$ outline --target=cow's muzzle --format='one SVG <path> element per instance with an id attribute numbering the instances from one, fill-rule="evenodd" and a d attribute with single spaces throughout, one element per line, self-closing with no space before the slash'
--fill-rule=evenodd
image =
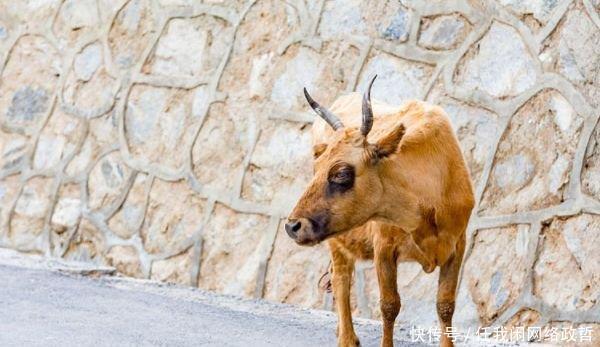
<path id="1" fill-rule="evenodd" d="M 314 220 L 306 218 L 290 218 L 285 225 L 285 229 L 288 236 L 294 240 L 298 245 L 312 246 L 324 240 L 327 236 L 323 225 Z"/>

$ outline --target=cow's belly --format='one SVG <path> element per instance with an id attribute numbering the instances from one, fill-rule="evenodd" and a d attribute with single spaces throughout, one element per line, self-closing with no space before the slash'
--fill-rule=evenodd
<path id="1" fill-rule="evenodd" d="M 397 262 L 418 262 L 426 272 L 431 272 L 436 264 L 431 264 L 431 257 L 426 256 L 414 241 L 411 235 L 400 228 L 387 224 L 379 222 L 370 222 L 366 224 L 335 237 L 329 240 L 330 246 L 334 250 L 346 253 L 353 258 L 363 260 L 373 260 L 374 255 L 378 248 L 393 246 L 398 257 Z"/>

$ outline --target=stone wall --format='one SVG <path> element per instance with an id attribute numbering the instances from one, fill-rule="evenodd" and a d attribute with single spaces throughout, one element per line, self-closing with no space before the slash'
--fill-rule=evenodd
<path id="1" fill-rule="evenodd" d="M 346 91 L 363 90 L 368 77 L 379 73 L 373 97 L 394 104 L 413 97 L 443 105 L 452 119 L 474 179 L 478 204 L 469 228 L 469 246 L 462 275 L 456 321 L 465 327 L 493 324 L 549 326 L 597 324 L 600 316 L 600 133 L 600 2 L 593 0 L 401 1 L 161 0 L 0 0 L 0 245 L 28 252 L 111 265 L 126 275 L 192 285 L 222 293 L 256 297 L 319 308 L 331 306 L 331 297 L 317 289 L 317 280 L 329 264 L 326 246 L 299 248 L 286 237 L 281 222 L 311 176 L 310 129 L 314 116 L 304 103 L 300 90 L 304 85 L 326 105 Z M 400 265 L 399 283 L 403 304 L 399 321 L 434 326 L 437 273 L 425 275 L 415 263 Z M 357 264 L 353 302 L 357 315 L 378 318 L 378 291 L 371 263 Z"/>

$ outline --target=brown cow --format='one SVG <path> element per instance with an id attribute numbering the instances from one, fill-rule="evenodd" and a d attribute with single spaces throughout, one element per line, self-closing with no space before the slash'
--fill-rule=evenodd
<path id="1" fill-rule="evenodd" d="M 383 321 L 382 346 L 393 346 L 393 326 L 400 309 L 400 299 L 397 289 L 397 263 L 401 261 L 418 261 L 427 273 L 440 266 L 437 300 L 437 311 L 443 333 L 452 325 L 457 283 L 465 246 L 465 232 L 474 203 L 472 184 L 462 153 L 447 116 L 440 107 L 417 101 L 408 101 L 398 108 L 376 102 L 371 107 L 370 94 L 373 78 L 362 100 L 356 93 L 338 98 L 330 111 L 316 103 L 305 90 L 305 96 L 312 107 L 332 129 L 317 123 L 313 128 L 315 163 L 314 177 L 290 215 L 285 227 L 289 236 L 301 245 L 312 245 L 328 239 L 333 265 L 332 281 L 338 314 L 338 343 L 342 346 L 354 346 L 359 344 L 353 328 L 349 301 L 350 285 L 355 259 L 374 259 L 380 290 L 380 305 Z M 442 333 L 441 346 L 453 346 L 448 335 Z M 373 111 L 377 119 L 373 125 Z"/>

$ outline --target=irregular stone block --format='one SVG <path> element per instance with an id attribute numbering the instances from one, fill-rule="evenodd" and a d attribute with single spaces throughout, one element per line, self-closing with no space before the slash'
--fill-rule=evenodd
<path id="1" fill-rule="evenodd" d="M 191 285 L 192 281 L 191 277 L 192 259 L 192 249 L 175 256 L 162 260 L 157 260 L 152 263 L 150 277 L 153 280 L 175 283 L 183 285 Z"/>
<path id="2" fill-rule="evenodd" d="M 310 110 L 303 94 L 304 87 L 324 105 L 330 105 L 341 92 L 348 88 L 348 81 L 346 76 L 352 75 L 357 68 L 356 64 L 359 59 L 359 50 L 355 47 L 346 45 L 336 41 L 327 41 L 323 43 L 320 55 L 310 49 L 300 46 L 291 46 L 276 64 L 268 77 L 273 78 L 270 100 L 274 103 L 272 112 L 283 113 L 291 110 L 298 111 Z M 264 84 L 268 84 L 267 80 Z"/>
<path id="3" fill-rule="evenodd" d="M 312 177 L 312 146 L 309 129 L 294 123 L 278 121 L 271 121 L 262 132 L 250 161 L 250 165 L 243 181 L 242 198 L 258 202 L 267 202 L 274 201 L 273 206 L 277 206 L 283 213 L 289 212 Z M 277 158 L 287 158 L 285 163 Z M 280 187 L 286 187 L 283 191 Z"/>
<path id="4" fill-rule="evenodd" d="M 537 29 L 541 26 L 545 25 L 548 21 L 556 8 L 562 5 L 566 0 L 527 0 L 523 1 L 519 0 L 500 0 L 499 3 L 515 14 L 523 19 L 525 23 L 529 25 L 533 29 Z M 532 23 L 533 20 L 536 23 Z"/>
<path id="5" fill-rule="evenodd" d="M 122 195 L 126 193 L 125 189 L 128 185 L 132 174 L 132 170 L 124 164 L 119 152 L 112 152 L 99 160 L 90 172 L 88 180 L 88 205 L 91 209 L 96 210 L 103 208 L 109 207 L 118 202 Z"/>
<path id="6" fill-rule="evenodd" d="M 1 78 L 3 82 L 0 86 L 0 124 L 7 129 L 21 133 L 32 133 L 43 123 L 47 111 L 52 105 L 53 94 L 61 71 L 60 66 L 60 59 L 54 47 L 42 37 L 27 35 L 20 38 L 10 52 L 6 65 L 3 70 Z"/>
<path id="7" fill-rule="evenodd" d="M 103 255 L 105 251 L 105 247 L 106 243 L 105 236 L 102 232 L 87 219 L 82 219 L 77 230 L 74 235 L 63 257 L 68 260 L 87 262 L 93 263 L 99 265 L 104 265 L 105 261 Z"/>
<path id="8" fill-rule="evenodd" d="M 100 21 L 97 4 L 95 0 L 65 0 L 61 5 L 53 25 L 53 31 L 57 37 L 61 40 L 63 45 L 72 45 L 76 43 L 80 37 L 93 33 L 100 25 Z"/>
<path id="9" fill-rule="evenodd" d="M 483 38 L 466 53 L 462 60 L 463 64 L 459 66 L 458 73 L 455 78 L 458 85 L 468 90 L 479 89 L 496 98 L 504 98 L 514 96 L 533 86 L 536 80 L 535 64 L 519 34 L 514 28 L 504 24 L 494 22 Z"/>
<path id="10" fill-rule="evenodd" d="M 127 276 L 138 278 L 142 278 L 143 274 L 141 268 L 138 252 L 133 246 L 112 246 L 105 255 L 108 265 L 115 267 L 117 271 Z M 161 269 L 161 264 L 154 267 L 159 275 L 164 268 L 163 266 Z"/>
<path id="11" fill-rule="evenodd" d="M 558 204 L 566 198 L 566 189 L 583 121 L 566 99 L 556 91 L 546 90 L 535 96 L 522 106 L 513 117 L 499 145 L 487 187 L 479 207 L 479 212 L 486 215 L 495 214 L 504 214 L 544 208 Z"/>
<path id="12" fill-rule="evenodd" d="M 270 99 L 276 104 L 284 110 L 289 110 L 304 105 L 306 101 L 303 98 L 302 90 L 305 86 L 309 90 L 313 90 L 314 83 L 321 71 L 320 60 L 319 56 L 313 51 L 308 49 L 299 48 L 296 55 L 292 55 L 292 58 L 286 61 L 284 70 L 275 80 L 271 90 Z"/>
<path id="13" fill-rule="evenodd" d="M 102 57 L 102 46 L 98 43 L 94 43 L 96 44 L 91 44 L 83 48 L 83 49 L 75 58 L 73 64 L 73 70 L 77 78 L 83 81 L 89 81 L 93 75 L 98 69 L 101 65 L 103 60 Z"/>
<path id="14" fill-rule="evenodd" d="M 0 129 L 0 173 L 5 172 L 19 172 L 19 169 L 28 163 L 28 154 L 30 143 L 29 139 L 27 137 L 17 134 L 6 133 Z"/>
<path id="15" fill-rule="evenodd" d="M 377 37 L 402 42 L 407 40 L 409 33 L 411 16 L 407 9 L 401 6 L 399 1 L 384 1 L 372 3 L 367 3 L 356 0 L 347 1 L 339 0 L 332 0 L 325 3 L 319 27 L 319 34 L 326 39 L 355 35 Z"/>
<path id="16" fill-rule="evenodd" d="M 9 226 L 9 236 L 15 248 L 29 248 L 37 244 L 36 240 L 43 230 L 46 222 L 46 217 L 52 207 L 53 179 L 40 177 L 34 177 L 25 183 L 15 206 Z"/>
<path id="17" fill-rule="evenodd" d="M 47 22 L 53 18 L 61 3 L 61 0 L 40 0 L 38 1 L 8 1 L 0 3 L 0 13 L 2 13 L 4 18 L 9 18 L 14 21 L 32 27 L 42 27 L 47 24 Z"/>
<path id="18" fill-rule="evenodd" d="M 600 243 L 600 216 L 589 214 L 583 214 L 567 218 L 554 218 L 542 231 L 543 237 L 540 252 L 534 268 L 534 275 L 533 290 L 535 295 L 551 306 L 563 311 L 586 310 L 595 306 L 600 293 L 600 279 L 597 275 L 597 267 L 600 262 L 600 254 L 598 250 Z M 564 274 L 568 274 L 568 281 L 564 281 Z"/>
<path id="19" fill-rule="evenodd" d="M 425 92 L 425 88 L 430 79 L 433 68 L 429 65 L 413 62 L 398 58 L 383 52 L 373 52 L 369 58 L 360 77 L 360 81 L 356 90 L 361 91 L 366 90 L 367 85 L 375 74 L 379 75 L 372 88 L 371 97 L 378 100 L 394 105 L 399 105 L 408 99 L 421 99 Z"/>
<path id="20" fill-rule="evenodd" d="M 498 131 L 500 131 L 498 121 L 498 115 L 484 109 L 464 104 L 449 98 L 443 98 L 437 101 L 444 109 L 447 113 L 457 136 L 460 142 L 460 146 L 467 162 L 474 185 L 477 186 L 481 179 L 481 173 L 488 158 L 492 153 Z"/>
<path id="21" fill-rule="evenodd" d="M 597 67 L 600 63 L 600 30 L 592 21 L 583 8 L 576 8 L 568 12 L 555 31 L 544 43 L 547 48 L 541 56 L 550 70 L 556 71 L 563 75 L 572 82 L 592 106 L 597 108 L 600 104 L 600 71 Z"/>
<path id="22" fill-rule="evenodd" d="M 97 117 L 109 111 L 113 104 L 118 88 L 118 81 L 113 78 L 107 71 L 104 63 L 102 46 L 98 41 L 83 48 L 75 57 L 72 69 L 69 73 L 62 93 L 64 101 L 67 106 L 67 111 L 75 115 L 85 118 L 90 118 Z"/>
<path id="23" fill-rule="evenodd" d="M 83 205 L 81 198 L 81 190 L 78 184 L 67 184 L 60 188 L 58 193 L 57 202 L 54 207 L 52 216 L 50 222 L 52 230 L 58 234 L 61 234 L 68 230 L 76 227 L 79 222 Z"/>
<path id="24" fill-rule="evenodd" d="M 209 76 L 220 64 L 232 40 L 233 28 L 224 20 L 207 15 L 204 15 L 189 19 L 174 18 L 169 21 L 157 43 L 153 53 L 144 66 L 143 71 L 148 74 L 178 77 L 192 77 Z"/>
<path id="25" fill-rule="evenodd" d="M 455 15 L 445 15 L 429 18 L 427 17 L 422 19 L 420 32 L 418 40 L 418 44 L 425 48 L 437 50 L 447 50 L 457 48 L 460 43 L 464 40 L 470 28 L 469 24 L 462 16 L 454 14 Z"/>
<path id="26" fill-rule="evenodd" d="M 202 231 L 203 245 L 198 287 L 220 293 L 253 297 L 257 290 L 258 274 L 261 261 L 265 261 L 269 254 L 261 254 L 263 239 L 268 236 L 269 217 L 259 215 L 238 213 L 218 203 L 208 224 Z"/>
<path id="27" fill-rule="evenodd" d="M 526 308 L 520 310 L 503 325 L 508 329 L 513 329 L 521 327 L 526 328 L 533 327 L 537 327 L 536 323 L 540 320 L 541 314 L 537 311 L 532 309 Z"/>
<path id="28" fill-rule="evenodd" d="M 410 16 L 409 12 L 402 8 L 399 8 L 396 13 L 391 19 L 387 27 L 383 30 L 381 30 L 381 36 L 386 39 L 391 40 L 398 41 L 402 42 L 407 40 L 409 35 L 410 29 Z"/>
<path id="29" fill-rule="evenodd" d="M 131 187 L 123 204 L 114 216 L 109 219 L 108 224 L 110 229 L 117 235 L 122 238 L 127 239 L 136 234 L 141 226 L 145 214 L 149 187 L 152 182 L 150 182 L 147 174 L 141 173 L 137 173 L 136 177 Z"/>
<path id="30" fill-rule="evenodd" d="M 61 186 L 57 194 L 57 201 L 54 206 L 50 220 L 50 252 L 53 257 L 63 257 L 69 246 L 73 237 L 79 226 L 81 216 L 84 206 L 82 199 L 82 193 L 80 185 L 76 183 L 66 183 Z"/>
<path id="31" fill-rule="evenodd" d="M 189 158 L 194 137 L 198 126 L 208 102 L 205 86 L 192 90 L 161 87 L 153 87 L 145 85 L 135 85 L 131 91 L 125 114 L 125 134 L 130 151 L 133 157 L 161 169 L 171 171 L 180 170 Z"/>
<path id="32" fill-rule="evenodd" d="M 201 229 L 206 202 L 190 189 L 185 181 L 169 182 L 158 179 L 154 179 L 149 197 L 146 215 L 140 233 L 145 249 L 148 253 L 153 254 L 161 253 L 174 254 L 178 253 L 189 247 L 191 240 Z"/>
<path id="33" fill-rule="evenodd" d="M 484 326 L 490 326 L 498 316 L 514 304 L 517 298 L 523 291 L 527 277 L 529 265 L 527 259 L 529 225 L 515 225 L 509 227 L 477 230 L 473 240 L 473 248 L 470 255 L 464 265 L 462 278 L 467 286 L 472 301 L 476 304 L 480 322 Z"/>
<path id="34" fill-rule="evenodd" d="M 251 7 L 239 26 L 233 46 L 233 51 L 222 75 L 220 81 L 220 90 L 227 92 L 230 98 L 245 99 L 255 96 L 263 98 L 267 87 L 263 81 L 264 75 L 268 74 L 279 45 L 292 33 L 299 28 L 296 12 L 290 4 L 276 0 L 257 1 L 252 7 Z"/>
<path id="35" fill-rule="evenodd" d="M 117 129 L 117 121 L 115 113 L 111 112 L 101 117 L 95 118 L 89 121 L 88 133 L 77 153 L 65 168 L 65 172 L 72 177 L 87 174 L 92 168 L 102 154 L 114 148 L 118 142 Z"/>
<path id="36" fill-rule="evenodd" d="M 91 166 L 98 158 L 97 148 L 94 148 L 94 141 L 88 136 L 87 136 L 77 154 L 73 158 L 67 165 L 65 169 L 66 174 L 72 177 L 82 175 L 91 170 Z"/>
<path id="37" fill-rule="evenodd" d="M 33 165 L 34 169 L 47 170 L 55 168 L 64 160 L 75 154 L 85 130 L 83 122 L 67 115 L 59 109 L 57 107 L 50 117 L 39 136 L 33 158 Z"/>
<path id="38" fill-rule="evenodd" d="M 361 2 L 356 0 L 352 1 L 333 0 L 326 2 L 320 23 L 319 32 L 323 37 L 331 37 L 343 35 L 358 34 L 363 34 L 367 30 L 367 26 L 362 15 Z"/>
<path id="39" fill-rule="evenodd" d="M 298 305 L 303 307 L 322 308 L 324 301 L 324 294 L 318 287 L 318 281 L 328 268 L 330 259 L 329 252 L 325 244 L 312 247 L 303 247 L 296 244 L 285 232 L 283 228 L 284 223 L 280 223 L 280 227 L 278 231 L 272 253 L 268 263 L 263 297 L 268 300 Z"/>
<path id="40" fill-rule="evenodd" d="M 350 77 L 354 75 L 359 68 L 360 56 L 360 52 L 359 48 L 341 41 L 333 41 L 323 41 L 319 59 L 320 72 L 317 76 L 310 91 L 319 101 L 323 105 L 330 105 L 343 93 L 352 88 Z M 302 109 L 313 113 L 302 94 L 301 101 Z"/>
<path id="41" fill-rule="evenodd" d="M 27 126 L 27 123 L 34 124 L 43 118 L 45 112 L 49 106 L 49 97 L 45 90 L 41 89 L 33 89 L 29 87 L 25 87 L 16 91 L 13 97 L 12 102 L 6 113 L 6 119 L 10 122 L 7 127 L 18 124 Z"/>
<path id="42" fill-rule="evenodd" d="M 248 150 L 253 145 L 249 130 L 248 121 L 231 111 L 227 105 L 218 103 L 212 106 L 192 149 L 193 168 L 194 174 L 198 181 L 211 190 L 216 191 L 234 191 L 239 188 L 239 179 L 244 168 L 243 161 Z"/>
<path id="43" fill-rule="evenodd" d="M 112 56 L 113 62 L 120 68 L 124 69 L 129 68 L 135 64 L 149 44 L 151 44 L 150 40 L 156 32 L 156 15 L 153 11 L 153 6 L 149 0 L 130 0 L 119 11 L 115 19 L 108 36 L 108 41 Z"/>

